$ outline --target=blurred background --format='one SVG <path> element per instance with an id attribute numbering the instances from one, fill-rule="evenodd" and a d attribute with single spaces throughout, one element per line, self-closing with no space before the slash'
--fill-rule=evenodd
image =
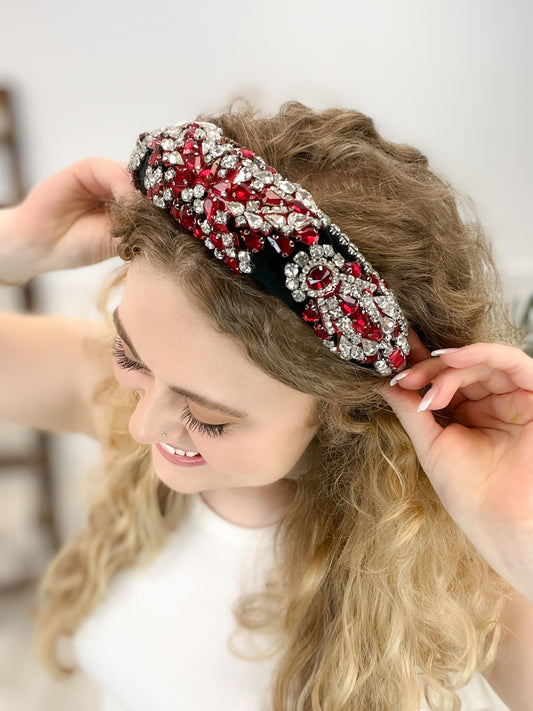
<path id="1" fill-rule="evenodd" d="M 355 108 L 372 116 L 381 132 L 390 140 L 412 143 L 425 152 L 433 168 L 472 200 L 495 248 L 515 318 L 532 331 L 533 251 L 530 225 L 533 105 L 532 96 L 532 4 L 527 0 L 408 0 L 352 1 L 278 0 L 240 2 L 161 0 L 156 4 L 129 0 L 93 0 L 89 2 L 0 0 L 0 204 L 16 203 L 37 182 L 84 156 L 95 155 L 126 161 L 141 131 L 219 110 L 240 96 L 273 113 L 285 100 L 296 99 L 317 108 L 336 106 Z M 52 682 L 37 666 L 30 652 L 31 615 L 35 583 L 56 546 L 82 526 L 85 514 L 84 480 L 97 455 L 94 443 L 82 436 L 45 436 L 5 424 L 0 431 L 0 711 L 52 711 L 98 709 L 98 691 L 80 676 L 66 683 Z M 71 272 L 52 273 L 39 278 L 26 290 L 0 288 L 0 307 L 96 318 L 95 298 L 104 277 L 117 264 L 110 263 Z"/>

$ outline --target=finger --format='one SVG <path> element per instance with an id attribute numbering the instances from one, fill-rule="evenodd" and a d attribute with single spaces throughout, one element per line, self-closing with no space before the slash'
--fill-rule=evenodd
<path id="1" fill-rule="evenodd" d="M 422 407 L 429 407 L 434 411 L 448 406 L 455 395 L 459 393 L 472 400 L 478 400 L 493 394 L 502 394 L 515 391 L 517 387 L 510 379 L 506 373 L 496 370 L 485 364 L 463 368 L 447 368 L 434 378 L 431 387 L 425 395 L 422 401 Z"/>
<path id="2" fill-rule="evenodd" d="M 435 420 L 430 411 L 418 412 L 421 399 L 418 393 L 385 386 L 381 390 L 383 396 L 392 408 L 413 444 L 420 460 L 424 460 L 432 445 L 443 429 Z"/>
<path id="3" fill-rule="evenodd" d="M 444 363 L 452 368 L 462 368 L 484 364 L 506 376 L 514 385 L 533 392 L 533 359 L 516 347 L 507 345 L 490 343 L 477 343 L 457 349 L 442 350 L 434 352 Z"/>
<path id="4" fill-rule="evenodd" d="M 74 176 L 79 182 L 85 192 L 101 198 L 112 197 L 118 199 L 122 197 L 128 192 L 132 191 L 131 183 L 126 168 L 125 164 L 105 159 L 97 158 L 87 158 L 77 163 L 72 167 Z"/>

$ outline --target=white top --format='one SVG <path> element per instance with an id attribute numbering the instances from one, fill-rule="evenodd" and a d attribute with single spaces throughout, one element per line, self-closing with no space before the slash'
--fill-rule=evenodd
<path id="1" fill-rule="evenodd" d="M 275 526 L 253 529 L 235 525 L 217 516 L 196 493 L 187 497 L 187 507 L 179 526 L 169 537 L 164 547 L 148 566 L 131 568 L 121 572 L 112 581 L 109 594 L 77 631 L 74 640 L 74 648 L 80 667 L 105 691 L 104 711 L 218 711 L 225 708 L 234 711 L 268 711 L 269 685 L 276 660 L 256 661 L 243 660 L 230 653 L 227 642 L 235 628 L 231 607 L 242 593 L 259 589 L 264 572 L 272 561 L 272 542 Z M 478 675 L 461 692 L 464 711 L 509 711 L 484 679 Z M 251 638 L 239 637 L 240 645 L 251 644 Z"/>

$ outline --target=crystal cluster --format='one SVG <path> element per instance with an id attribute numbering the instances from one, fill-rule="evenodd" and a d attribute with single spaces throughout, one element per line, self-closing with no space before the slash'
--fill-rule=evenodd
<path id="1" fill-rule="evenodd" d="M 128 166 L 135 186 L 159 207 L 168 211 L 179 224 L 198 238 L 236 273 L 253 274 L 252 255 L 272 248 L 285 265 L 286 288 L 296 303 L 301 301 L 304 319 L 311 324 L 326 346 L 345 359 L 372 365 L 383 376 L 403 369 L 409 350 L 407 339 L 407 324 L 392 294 L 380 276 L 341 232 L 316 205 L 310 193 L 299 185 L 285 179 L 257 155 L 224 136 L 220 128 L 205 122 L 179 124 L 141 135 Z M 324 243 L 324 234 L 351 256 L 349 261 L 329 243 Z"/>

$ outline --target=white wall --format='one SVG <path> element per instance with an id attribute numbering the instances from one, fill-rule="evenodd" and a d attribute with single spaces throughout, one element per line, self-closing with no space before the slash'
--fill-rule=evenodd
<path id="1" fill-rule="evenodd" d="M 138 0 L 94 0 L 80 4 L 71 0 L 3 0 L 0 15 L 0 83 L 9 83 L 17 92 L 27 186 L 89 153 L 126 160 L 140 131 L 219 109 L 238 96 L 248 97 L 265 110 L 275 110 L 283 100 L 297 99 L 319 108 L 334 104 L 356 108 L 372 115 L 385 135 L 394 140 L 410 142 L 425 151 L 435 168 L 474 199 L 509 280 L 528 286 L 533 280 L 533 253 L 530 224 L 533 107 L 532 102 L 532 4 L 527 0 L 274 0 L 226 3 L 219 0 L 164 0 L 142 3 Z M 83 270 L 83 278 L 78 274 L 51 275 L 42 280 L 47 309 L 88 314 L 93 293 L 102 273 L 102 267 Z"/>

